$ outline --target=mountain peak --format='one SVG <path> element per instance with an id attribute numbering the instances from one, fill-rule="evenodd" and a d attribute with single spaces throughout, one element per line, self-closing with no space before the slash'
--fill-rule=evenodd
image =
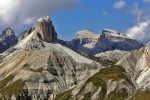
<path id="1" fill-rule="evenodd" d="M 46 16 L 42 17 L 36 21 L 35 28 L 36 33 L 38 37 L 42 40 L 46 42 L 51 42 L 57 40 L 57 32 L 56 34 L 55 29 L 53 25 L 51 19 L 50 21 L 50 17 Z"/>
<path id="2" fill-rule="evenodd" d="M 101 36 L 98 34 L 96 34 L 88 30 L 81 30 L 83 31 L 78 31 L 75 35 L 75 39 L 79 39 L 88 38 L 97 38 L 97 39 Z"/>
<path id="3" fill-rule="evenodd" d="M 3 31 L 2 35 L 7 36 L 15 35 L 14 32 L 14 30 L 9 27 L 7 28 Z"/>
<path id="4" fill-rule="evenodd" d="M 5 29 L 2 33 L 1 35 L 0 33 L 0 53 L 4 52 L 4 51 L 13 46 L 17 43 L 18 40 L 17 37 L 16 37 L 14 32 L 13 29 L 12 29 L 9 27 Z"/>

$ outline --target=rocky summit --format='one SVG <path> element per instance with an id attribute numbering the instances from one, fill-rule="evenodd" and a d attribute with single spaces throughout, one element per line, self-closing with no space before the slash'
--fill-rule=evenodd
<path id="1" fill-rule="evenodd" d="M 47 42 L 49 42 L 53 41 L 57 39 L 57 32 L 56 34 L 53 24 L 52 26 L 52 22 L 48 16 L 43 16 L 45 17 L 42 17 L 36 21 L 35 30 L 37 32 L 37 36 L 41 39 Z"/>
<path id="2" fill-rule="evenodd" d="M 6 28 L 2 33 L 0 36 L 0 53 L 4 52 L 4 51 L 13 46 L 17 43 L 18 40 L 14 33 L 14 31 L 10 28 Z"/>
<path id="3" fill-rule="evenodd" d="M 93 34 L 95 33 L 86 30 L 77 32 L 74 39 L 71 41 L 67 42 L 68 46 L 69 46 L 74 49 L 81 52 L 92 55 L 95 55 L 102 52 L 114 50 L 116 49 L 119 50 L 131 51 L 137 49 L 138 49 L 144 46 L 144 44 L 138 41 L 132 39 L 128 37 L 124 34 L 117 31 L 108 29 L 104 29 L 102 32 L 102 35 L 98 34 Z"/>

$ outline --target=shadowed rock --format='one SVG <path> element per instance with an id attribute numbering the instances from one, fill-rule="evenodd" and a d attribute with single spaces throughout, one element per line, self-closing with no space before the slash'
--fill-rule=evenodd
<path id="1" fill-rule="evenodd" d="M 14 33 L 14 31 L 10 28 L 6 28 L 0 36 L 0 53 L 4 52 L 4 51 L 13 46 L 17 43 L 18 40 Z"/>

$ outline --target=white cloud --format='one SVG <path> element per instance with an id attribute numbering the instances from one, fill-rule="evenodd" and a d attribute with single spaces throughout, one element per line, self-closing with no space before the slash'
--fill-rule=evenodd
<path id="1" fill-rule="evenodd" d="M 126 2 L 123 0 L 119 0 L 119 1 L 113 4 L 113 8 L 118 9 L 116 10 L 120 10 L 126 6 Z"/>
<path id="2" fill-rule="evenodd" d="M 134 39 L 141 41 L 144 41 L 142 42 L 147 41 L 145 42 L 149 41 L 150 37 L 150 20 L 147 21 L 141 22 L 140 22 L 136 25 L 127 30 L 127 36 L 128 36 Z"/>
<path id="3" fill-rule="evenodd" d="M 150 41 L 150 16 L 149 9 L 140 8 L 138 4 L 133 4 L 132 9 L 132 14 L 135 18 L 134 23 L 136 24 L 134 25 L 128 29 L 127 30 L 127 36 L 128 36 L 136 40 L 138 40 L 146 43 L 146 42 Z"/>
<path id="4" fill-rule="evenodd" d="M 150 2 L 150 0 L 144 0 L 144 2 Z"/>
<path id="5" fill-rule="evenodd" d="M 132 14 L 135 16 L 137 21 L 141 20 L 142 19 L 143 19 L 142 13 L 143 15 L 144 11 L 145 10 L 140 9 L 138 4 L 133 4 L 132 10 Z"/>
<path id="6" fill-rule="evenodd" d="M 80 1 L 78 0 L 0 0 L 0 25 L 1 27 L 14 26 L 18 26 L 25 24 L 30 24 L 38 18 L 45 15 L 50 15 L 58 11 L 66 11 L 71 9 Z"/>
<path id="7" fill-rule="evenodd" d="M 107 17 L 108 15 L 109 14 L 105 11 L 104 10 L 101 14 L 102 16 Z"/>

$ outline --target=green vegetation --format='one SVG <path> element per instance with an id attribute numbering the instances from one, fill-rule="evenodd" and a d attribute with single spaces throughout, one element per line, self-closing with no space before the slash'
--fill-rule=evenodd
<path id="1" fill-rule="evenodd" d="M 22 82 L 22 80 L 18 80 L 14 82 L 9 84 L 9 82 L 11 82 L 14 77 L 14 75 L 11 75 L 7 77 L 1 81 L 0 82 L 0 92 L 2 96 L 1 98 L 0 96 L 0 99 L 6 99 L 6 96 L 9 97 L 12 95 L 18 96 L 21 92 L 23 89 L 23 85 L 24 87 L 25 82 Z"/>
<path id="2" fill-rule="evenodd" d="M 126 90 L 124 88 L 123 90 L 118 92 L 116 91 L 111 92 L 108 96 L 107 100 L 126 100 L 124 99 L 128 98 L 128 94 Z"/>
<path id="3" fill-rule="evenodd" d="M 0 90 L 6 86 L 14 77 L 14 75 L 11 75 L 7 77 L 1 81 L 0 82 Z"/>
<path id="4" fill-rule="evenodd" d="M 113 91 L 107 95 L 107 99 L 106 97 L 107 89 L 107 84 L 106 82 L 111 79 L 111 80 L 118 81 L 122 79 L 126 80 L 128 83 L 132 85 L 132 83 L 124 73 L 126 73 L 126 71 L 120 66 L 118 66 L 114 65 L 114 66 L 106 68 L 101 69 L 100 71 L 88 79 L 84 85 L 80 90 L 76 96 L 76 98 L 74 99 L 78 100 L 78 98 L 80 95 L 84 95 L 83 99 L 81 100 L 91 100 L 91 96 L 93 95 L 90 91 L 85 94 L 84 93 L 86 92 L 85 89 L 87 85 L 87 84 L 91 83 L 96 87 L 98 87 L 93 91 L 96 91 L 100 86 L 101 88 L 101 92 L 99 94 L 99 100 L 126 100 L 128 98 L 128 94 L 126 89 L 117 90 L 117 89 Z M 65 92 L 61 94 L 56 97 L 58 99 L 53 99 L 56 100 L 71 100 L 74 98 L 71 98 L 71 92 L 72 90 Z M 142 98 L 141 100 L 143 100 Z"/>
<path id="5" fill-rule="evenodd" d="M 148 91 L 139 91 L 129 99 L 127 100 L 150 100 L 150 92 Z"/>
<path id="6" fill-rule="evenodd" d="M 87 80 L 87 83 L 91 82 L 96 86 L 101 86 L 106 87 L 102 84 L 106 84 L 105 80 L 107 80 L 111 79 L 117 81 L 123 79 L 130 81 L 128 79 L 123 73 L 125 73 L 125 71 L 122 67 L 114 65 L 114 66 L 106 68 L 101 69 L 100 72 L 97 73 Z"/>
<path id="7" fill-rule="evenodd" d="M 92 77 L 96 77 L 98 80 L 100 78 L 108 80 L 108 79 L 112 79 L 117 81 L 121 79 L 127 79 L 127 77 L 122 73 L 125 73 L 125 71 L 122 67 L 114 65 L 114 66 L 108 68 L 104 68 L 99 71 L 101 72 L 99 72 Z"/>
<path id="8" fill-rule="evenodd" d="M 25 82 L 22 82 L 22 80 L 18 80 L 9 85 L 1 89 L 1 94 L 4 95 L 11 96 L 13 93 L 15 96 L 19 96 L 19 95 L 23 89 L 23 87 Z"/>
<path id="9" fill-rule="evenodd" d="M 1 55 L 0 56 L 0 61 L 4 59 L 2 58 L 5 58 L 5 56 Z"/>
<path id="10" fill-rule="evenodd" d="M 85 94 L 83 100 L 92 100 L 90 99 L 91 97 L 91 92 L 89 92 Z"/>
<path id="11" fill-rule="evenodd" d="M 12 49 L 8 49 L 8 53 L 12 53 L 18 49 L 15 48 L 10 48 Z"/>
<path id="12" fill-rule="evenodd" d="M 55 96 L 57 97 L 53 100 L 70 100 L 70 99 L 72 95 L 71 94 L 72 90 L 68 90 L 70 91 L 67 91 L 63 93 L 59 94 L 61 95 Z"/>
<path id="13" fill-rule="evenodd" d="M 122 67 L 114 65 L 114 66 L 108 68 L 104 68 L 100 70 L 101 71 L 97 73 L 90 78 L 89 78 L 87 82 L 89 83 L 92 82 L 95 86 L 100 87 L 102 87 L 102 90 L 100 94 L 99 95 L 100 100 L 104 100 L 106 95 L 107 89 L 106 84 L 106 80 L 113 79 L 111 80 L 118 81 L 122 79 L 127 80 L 125 81 L 129 82 L 129 84 L 132 84 L 128 78 L 122 73 L 125 73 L 125 71 Z M 126 90 L 124 88 L 123 90 L 118 92 L 116 91 L 111 92 L 108 96 L 107 100 L 125 100 L 126 97 L 127 99 L 128 95 L 128 94 Z"/>

